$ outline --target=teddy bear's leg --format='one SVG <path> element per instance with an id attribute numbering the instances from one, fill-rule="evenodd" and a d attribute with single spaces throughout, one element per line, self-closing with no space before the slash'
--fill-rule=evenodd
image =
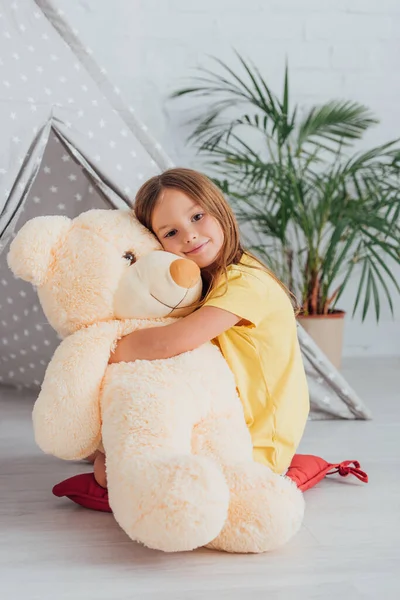
<path id="1" fill-rule="evenodd" d="M 113 388 L 113 401 L 103 415 L 103 441 L 107 459 L 107 474 L 110 505 L 117 521 L 131 538 L 153 548 L 170 552 L 190 550 L 208 543 L 218 535 L 224 525 L 229 505 L 229 492 L 224 475 L 213 460 L 204 456 L 196 456 L 191 453 L 191 440 L 195 415 L 191 407 L 188 390 L 172 383 L 159 390 L 154 381 L 152 386 L 146 385 L 144 376 L 141 383 L 122 374 Z M 133 393 L 136 398 L 127 411 L 128 399 Z"/>
<path id="2" fill-rule="evenodd" d="M 131 462 L 130 470 L 126 469 L 124 481 L 118 481 L 111 476 L 112 469 L 108 466 L 108 485 L 110 505 L 118 523 L 131 538 L 151 548 L 168 552 L 188 551 L 205 545 L 215 538 L 221 531 L 228 513 L 229 499 L 229 490 L 222 472 L 208 459 L 198 456 L 173 454 L 165 451 L 161 457 L 159 453 Z"/>
<path id="3" fill-rule="evenodd" d="M 273 473 L 268 467 L 252 461 L 252 448 L 249 434 L 242 414 L 228 418 L 224 415 L 219 419 L 214 416 L 209 423 L 205 421 L 195 430 L 197 450 L 201 454 L 211 454 L 219 461 L 230 489 L 230 503 L 228 517 L 222 530 L 208 547 L 229 552 L 258 553 L 272 550 L 286 543 L 300 529 L 304 511 L 304 502 L 302 494 L 290 479 Z"/>
<path id="4" fill-rule="evenodd" d="M 288 542 L 299 530 L 303 519 L 304 511 L 304 500 L 302 494 L 290 479 L 273 473 L 266 466 L 256 463 L 238 463 L 234 464 L 225 464 L 223 470 L 231 491 L 231 496 L 228 517 L 222 530 L 208 547 L 210 548 L 232 552 L 256 553 L 274 550 Z"/>

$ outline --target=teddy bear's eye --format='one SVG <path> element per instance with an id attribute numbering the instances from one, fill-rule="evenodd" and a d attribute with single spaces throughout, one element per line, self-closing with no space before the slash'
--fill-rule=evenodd
<path id="1" fill-rule="evenodd" d="M 134 264 L 136 262 L 136 258 L 132 251 L 127 251 L 122 257 L 130 262 L 130 265 Z"/>

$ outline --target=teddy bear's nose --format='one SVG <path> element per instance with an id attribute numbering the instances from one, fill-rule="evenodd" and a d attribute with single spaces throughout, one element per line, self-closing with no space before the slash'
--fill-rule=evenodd
<path id="1" fill-rule="evenodd" d="M 183 259 L 177 259 L 172 262 L 170 266 L 170 273 L 172 278 L 175 283 L 181 287 L 186 288 L 190 288 L 194 287 L 199 280 L 200 276 L 200 270 L 196 263 L 190 260 L 181 258 Z"/>

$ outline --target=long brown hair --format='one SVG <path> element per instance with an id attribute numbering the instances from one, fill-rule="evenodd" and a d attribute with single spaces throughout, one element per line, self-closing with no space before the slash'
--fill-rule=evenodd
<path id="1" fill-rule="evenodd" d="M 222 247 L 214 264 L 203 273 L 205 284 L 201 305 L 203 304 L 219 283 L 222 275 L 227 283 L 227 267 L 233 264 L 239 264 L 244 254 L 252 257 L 262 269 L 267 271 L 271 276 L 285 291 L 293 301 L 294 296 L 276 276 L 257 258 L 243 248 L 240 238 L 239 226 L 232 210 L 222 193 L 212 181 L 202 173 L 186 168 L 173 168 L 151 178 L 142 185 L 136 195 L 134 209 L 137 218 L 141 224 L 154 233 L 152 226 L 152 220 L 153 212 L 162 191 L 167 188 L 177 189 L 183 192 L 205 210 L 208 214 L 216 219 L 222 228 L 224 240 Z"/>

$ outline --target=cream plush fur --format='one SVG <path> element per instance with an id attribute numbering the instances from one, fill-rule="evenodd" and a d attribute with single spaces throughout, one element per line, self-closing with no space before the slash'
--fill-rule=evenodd
<path id="1" fill-rule="evenodd" d="M 149 547 L 169 552 L 190 550 L 202 546 L 232 552 L 258 553 L 280 547 L 297 532 L 302 522 L 304 507 L 302 494 L 290 480 L 253 461 L 251 441 L 232 374 L 217 347 L 209 343 L 195 350 L 170 359 L 108 365 L 110 353 L 121 336 L 136 329 L 163 325 L 188 312 L 201 291 L 200 273 L 193 263 L 162 251 L 154 237 L 138 223 L 133 214 L 125 211 L 92 210 L 73 220 L 60 216 L 38 217 L 26 223 L 12 242 L 8 258 L 9 265 L 15 274 L 36 286 L 40 302 L 51 325 L 64 338 L 48 366 L 40 393 L 33 410 L 33 421 L 36 440 L 43 451 L 66 460 L 83 459 L 103 444 L 106 453 L 109 500 L 116 520 L 131 538 Z M 171 275 L 173 262 L 177 283 Z"/>

